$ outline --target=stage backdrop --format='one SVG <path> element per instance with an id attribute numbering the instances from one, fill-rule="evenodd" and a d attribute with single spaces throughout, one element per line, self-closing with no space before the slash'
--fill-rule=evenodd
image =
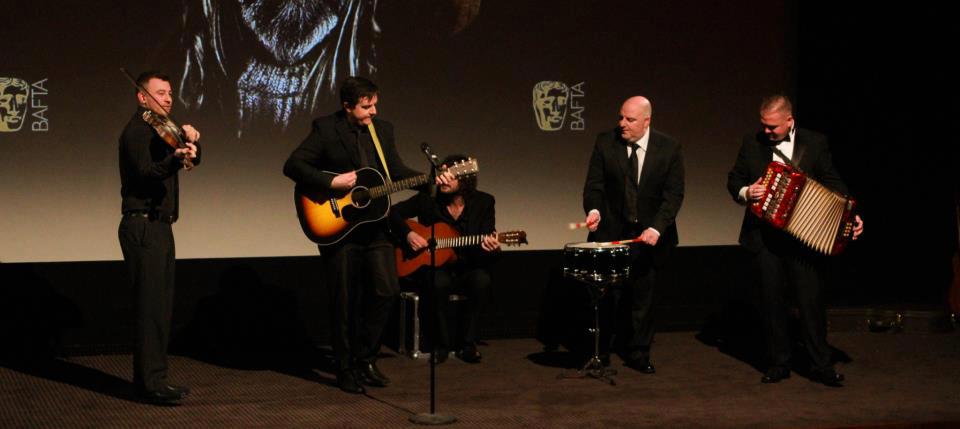
<path id="1" fill-rule="evenodd" d="M 425 162 L 417 147 L 428 141 L 439 154 L 464 153 L 480 160 L 479 188 L 496 195 L 498 227 L 527 230 L 531 249 L 554 249 L 585 238 L 585 231 L 567 231 L 567 223 L 584 219 L 580 195 L 595 134 L 615 127 L 620 103 L 630 95 L 643 94 L 653 101 L 652 126 L 675 137 L 685 148 L 687 193 L 679 218 L 681 246 L 735 244 L 742 209 L 728 198 L 724 185 L 741 137 L 756 128 L 758 99 L 769 92 L 786 90 L 791 81 L 789 13 L 782 2 L 752 1 L 745 3 L 638 1 L 625 2 L 440 0 L 409 2 L 366 0 L 287 1 L 233 0 L 186 0 L 182 2 L 87 2 L 40 0 L 5 6 L 0 71 L 0 262 L 111 260 L 121 259 L 116 233 L 120 212 L 117 137 L 135 110 L 134 90 L 119 71 L 156 69 L 170 73 L 178 98 L 173 116 L 200 129 L 205 159 L 197 170 L 181 173 L 181 219 L 176 225 L 179 258 L 204 258 L 311 255 L 317 250 L 301 233 L 292 202 L 293 183 L 281 174 L 283 161 L 308 133 L 310 118 L 338 110 L 336 84 L 352 73 L 371 77 L 381 88 L 379 115 L 394 124 L 402 156 L 408 164 L 423 171 Z"/>

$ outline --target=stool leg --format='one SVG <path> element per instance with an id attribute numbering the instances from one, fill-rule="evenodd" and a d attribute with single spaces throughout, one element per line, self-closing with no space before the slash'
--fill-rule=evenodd
<path id="1" fill-rule="evenodd" d="M 420 358 L 420 332 L 419 309 L 419 296 L 413 292 L 402 292 L 400 295 L 401 301 L 399 329 L 398 353 L 414 359 Z M 407 340 L 407 305 L 408 301 L 412 307 L 412 333 L 411 331 L 412 343 L 408 349 Z"/>
<path id="2" fill-rule="evenodd" d="M 419 297 L 414 294 L 413 301 L 413 349 L 411 355 L 411 357 L 415 359 L 419 358 L 420 352 L 420 329 L 419 306 Z"/>
<path id="3" fill-rule="evenodd" d="M 407 355 L 406 340 L 406 305 L 405 301 L 406 297 L 406 293 L 401 293 L 400 305 L 399 314 L 399 325 L 398 330 L 399 334 L 398 343 L 398 352 L 402 355 Z"/>

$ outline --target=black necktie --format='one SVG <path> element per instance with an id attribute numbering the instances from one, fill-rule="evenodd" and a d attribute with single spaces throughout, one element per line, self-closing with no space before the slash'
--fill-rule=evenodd
<path id="1" fill-rule="evenodd" d="M 360 166 L 365 167 L 376 166 L 370 162 L 369 151 L 373 144 L 369 134 L 360 129 L 356 129 L 355 132 L 357 147 L 360 158 Z"/>
<path id="2" fill-rule="evenodd" d="M 641 146 L 637 143 L 631 143 L 630 146 L 632 149 L 628 160 L 630 168 L 630 175 L 635 185 L 639 182 L 639 171 L 638 152 Z"/>
<path id="3" fill-rule="evenodd" d="M 628 222 L 636 223 L 638 219 L 637 196 L 637 187 L 639 171 L 638 162 L 638 152 L 640 145 L 636 143 L 628 143 L 632 149 L 628 158 L 628 172 L 624 186 L 625 192 L 624 198 L 625 208 L 625 215 Z"/>

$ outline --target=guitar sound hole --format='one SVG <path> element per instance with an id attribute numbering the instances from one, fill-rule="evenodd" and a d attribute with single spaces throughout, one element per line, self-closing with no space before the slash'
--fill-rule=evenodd
<path id="1" fill-rule="evenodd" d="M 352 203 L 355 207 L 359 208 L 363 208 L 370 204 L 370 199 L 368 189 L 359 187 L 354 189 L 351 195 Z"/>

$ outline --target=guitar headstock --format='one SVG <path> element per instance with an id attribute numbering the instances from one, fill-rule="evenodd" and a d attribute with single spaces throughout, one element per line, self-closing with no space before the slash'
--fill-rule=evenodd
<path id="1" fill-rule="evenodd" d="M 458 178 L 479 173 L 479 168 L 477 160 L 469 157 L 468 159 L 457 162 L 447 167 L 445 171 L 449 172 Z"/>
<path id="2" fill-rule="evenodd" d="M 502 232 L 497 234 L 497 238 L 500 243 L 510 246 L 517 246 L 525 244 L 528 244 L 525 231 L 519 230 L 521 231 L 512 231 Z"/>

